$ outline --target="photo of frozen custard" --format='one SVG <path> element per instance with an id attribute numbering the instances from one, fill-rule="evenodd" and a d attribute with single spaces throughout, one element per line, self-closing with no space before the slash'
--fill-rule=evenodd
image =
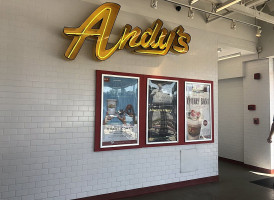
<path id="1" fill-rule="evenodd" d="M 188 133 L 187 138 L 190 140 L 198 140 L 200 136 L 202 122 L 201 117 L 201 113 L 194 110 L 190 110 L 192 111 L 188 112 L 187 123 L 187 127 Z"/>

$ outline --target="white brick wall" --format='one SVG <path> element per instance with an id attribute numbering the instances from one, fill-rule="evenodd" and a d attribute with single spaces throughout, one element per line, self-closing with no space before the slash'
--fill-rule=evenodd
<path id="1" fill-rule="evenodd" d="M 243 162 L 244 160 L 244 123 L 243 125 L 244 118 L 243 111 L 244 113 L 243 90 L 243 78 L 233 78 L 231 79 L 219 80 L 219 89 L 218 87 L 219 95 L 219 140 L 219 156 L 222 157 L 231 159 Z"/>
<path id="2" fill-rule="evenodd" d="M 131 189 L 218 175 L 217 161 L 218 151 L 218 121 L 217 42 L 218 35 L 203 30 L 191 28 L 185 28 L 192 36 L 190 47 L 191 51 L 185 55 L 175 56 L 170 54 L 163 57 L 154 57 L 134 55 L 125 50 L 117 52 L 113 57 L 104 62 L 98 62 L 92 58 L 92 42 L 86 41 L 75 61 L 67 61 L 62 57 L 71 40 L 62 37 L 63 26 L 78 26 L 97 6 L 82 1 L 72 0 L 47 1 L 37 0 L 0 0 L 0 7 L 0 71 L 0 199 L 6 200 L 41 199 L 58 200 L 84 197 Z M 215 144 L 210 144 L 162 147 L 102 152 L 94 152 L 95 87 L 95 73 L 96 69 L 157 75 L 214 80 L 215 136 Z M 196 148 L 201 158 L 200 164 L 197 171 L 188 173 L 180 173 L 180 150 Z M 139 16 L 142 26 L 148 27 L 155 19 Z M 174 24 L 166 24 L 172 28 L 178 25 L 175 20 Z M 127 12 L 124 16 L 132 16 Z"/>
<path id="3" fill-rule="evenodd" d="M 247 164 L 264 168 L 271 169 L 271 152 L 270 145 L 265 141 L 268 136 L 270 128 L 270 89 L 269 91 L 270 85 L 269 68 L 270 68 L 268 59 L 263 59 L 265 60 L 261 60 L 246 62 L 244 66 L 245 68 L 245 75 L 243 84 L 244 88 L 244 162 Z M 256 104 L 256 111 L 250 111 L 247 109 L 250 104 Z M 254 73 L 261 73 L 261 80 L 254 80 Z M 253 124 L 253 118 L 260 118 L 260 124 L 258 125 Z"/>
<path id="4" fill-rule="evenodd" d="M 266 141 L 270 128 L 274 111 L 273 110 L 273 60 L 254 60 L 243 62 L 243 70 L 237 70 L 242 72 L 243 78 L 234 78 L 241 74 L 235 75 L 232 69 L 241 65 L 245 58 L 255 58 L 251 56 L 240 59 L 230 59 L 230 62 L 219 62 L 220 75 L 219 86 L 219 148 L 219 156 L 243 162 L 246 164 L 268 169 L 273 169 L 273 144 L 269 145 Z M 248 111 L 247 107 L 251 104 L 255 104 L 257 108 L 256 111 Z M 261 73 L 261 80 L 254 80 L 254 73 Z M 253 118 L 260 118 L 260 125 L 254 125 L 253 123 Z M 228 68 L 231 62 L 232 68 Z"/>

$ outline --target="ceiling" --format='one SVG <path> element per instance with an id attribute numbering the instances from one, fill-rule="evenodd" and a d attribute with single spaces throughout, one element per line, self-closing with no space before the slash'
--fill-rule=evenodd
<path id="1" fill-rule="evenodd" d="M 252 19 L 258 19 L 251 23 L 247 23 L 243 21 L 234 18 L 232 23 L 241 23 L 245 24 L 249 26 L 254 26 L 256 29 L 256 36 L 260 37 L 261 30 L 261 26 L 257 24 L 257 20 L 263 21 L 270 24 L 274 25 L 274 0 L 173 0 L 162 0 L 172 3 L 176 2 L 183 6 L 196 8 L 211 12 L 205 20 L 208 24 L 218 19 L 224 18 L 232 20 L 230 16 L 231 14 L 236 13 L 248 17 Z M 221 57 L 230 55 L 238 53 L 242 56 L 250 55 L 253 54 L 257 54 L 256 50 L 253 52 L 226 45 L 219 45 L 218 48 L 222 50 L 218 53 L 219 60 Z M 204 4 L 210 5 L 206 10 Z M 216 13 L 217 15 L 212 14 Z"/>
<path id="2" fill-rule="evenodd" d="M 239 2 L 238 1 L 237 5 L 235 3 L 235 6 L 240 6 L 240 5 L 246 7 L 247 9 L 251 9 L 255 12 L 257 12 L 271 16 L 271 17 L 274 16 L 274 0 L 243 0 Z M 218 49 L 218 58 L 220 58 L 235 54 L 240 53 L 241 56 L 245 56 L 255 54 L 257 54 L 257 52 L 253 52 L 234 47 L 230 46 L 226 44 L 219 44 Z M 217 8 L 220 7 L 228 2 L 232 2 L 234 0 L 199 0 L 202 1 L 206 1 L 215 4 Z M 237 10 L 238 9 L 234 10 L 232 4 L 232 9 L 231 10 L 229 5 L 226 9 L 225 9 L 219 12 L 219 14 L 221 14 L 224 16 L 228 16 L 233 13 L 238 13 Z M 199 1 L 192 5 L 194 6 L 198 6 Z M 240 14 L 246 15 L 245 14 L 240 12 Z M 246 16 L 253 17 L 249 15 L 248 15 Z"/>
<path id="3" fill-rule="evenodd" d="M 268 13 L 269 14 L 273 16 L 274 16 L 274 1 L 272 0 L 268 0 L 270 1 L 267 1 L 264 3 L 258 6 L 257 5 L 257 9 L 262 9 L 262 12 Z"/>
<path id="4" fill-rule="evenodd" d="M 223 46 L 221 47 L 220 47 L 217 49 L 221 51 L 218 51 L 218 56 L 219 58 L 224 56 L 231 55 L 237 53 L 241 53 L 241 56 L 251 55 L 252 54 L 256 54 L 253 52 L 241 49 L 235 47 L 227 46 Z"/>
<path id="5" fill-rule="evenodd" d="M 234 12 L 250 17 L 256 18 L 262 21 L 264 21 L 270 23 L 274 25 L 274 0 L 197 0 L 190 0 L 193 1 L 197 1 L 192 5 L 195 6 L 199 6 L 199 3 L 203 2 L 207 2 L 212 4 L 212 5 L 216 7 L 215 9 L 216 13 L 220 14 L 224 16 L 228 15 Z M 217 9 L 221 7 L 225 8 L 220 11 L 217 11 L 219 10 Z"/>

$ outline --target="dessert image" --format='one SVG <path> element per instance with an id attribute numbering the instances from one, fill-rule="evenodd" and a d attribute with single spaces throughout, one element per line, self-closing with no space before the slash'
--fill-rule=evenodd
<path id="1" fill-rule="evenodd" d="M 207 140 L 212 140 L 212 118 L 211 114 L 212 110 L 211 105 L 211 86 L 209 83 L 191 82 L 186 82 L 185 87 L 185 138 L 186 142 L 201 142 Z"/>
<path id="2" fill-rule="evenodd" d="M 116 111 L 117 100 L 115 99 L 107 99 L 107 103 L 108 113 L 110 115 L 115 115 Z"/>
<path id="3" fill-rule="evenodd" d="M 201 117 L 201 113 L 194 110 L 190 110 L 192 111 L 188 112 L 187 123 L 187 127 L 188 133 L 187 138 L 190 140 L 198 140 L 200 136 L 202 121 L 200 118 Z"/>
<path id="4" fill-rule="evenodd" d="M 138 116 L 139 112 L 139 77 L 127 77 L 112 75 L 103 75 L 102 89 L 101 110 L 101 147 L 107 147 L 123 145 L 132 145 L 138 143 L 139 131 L 139 120 Z"/>

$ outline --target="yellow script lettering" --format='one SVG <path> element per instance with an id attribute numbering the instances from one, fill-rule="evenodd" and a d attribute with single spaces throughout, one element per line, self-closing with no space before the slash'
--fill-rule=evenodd
<path id="1" fill-rule="evenodd" d="M 117 43 L 107 50 L 107 46 L 109 37 L 117 16 L 120 9 L 120 5 L 113 3 L 105 3 L 96 9 L 84 22 L 79 28 L 64 28 L 64 34 L 73 39 L 64 55 L 71 60 L 75 59 L 86 38 L 89 37 L 97 37 L 95 53 L 96 57 L 100 60 L 105 60 L 112 56 L 116 50 L 121 50 L 126 46 L 130 48 L 136 48 L 134 52 L 145 54 L 166 55 L 171 50 L 177 53 L 187 53 L 189 49 L 188 43 L 191 41 L 190 35 L 184 32 L 184 28 L 180 26 L 169 32 L 166 28 L 162 28 L 163 22 L 159 19 L 156 20 L 151 27 L 146 29 L 142 34 L 142 30 L 138 27 L 132 28 L 132 26 L 127 24 L 124 28 L 120 38 Z M 94 27 L 99 24 L 99 29 Z"/>

